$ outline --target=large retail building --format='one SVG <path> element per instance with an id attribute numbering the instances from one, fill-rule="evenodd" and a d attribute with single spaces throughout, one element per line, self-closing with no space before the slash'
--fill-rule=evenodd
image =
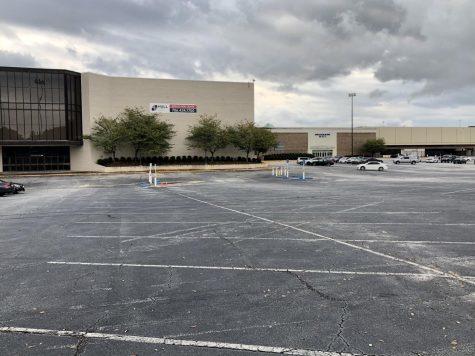
<path id="1" fill-rule="evenodd" d="M 87 140 L 83 140 L 83 135 L 89 134 L 95 119 L 101 116 L 115 117 L 127 107 L 140 107 L 149 112 L 157 113 L 161 119 L 173 124 L 176 133 L 172 141 L 173 146 L 167 155 L 200 155 L 200 152 L 188 149 L 185 140 L 189 126 L 197 123 L 201 114 L 216 115 L 226 125 L 232 125 L 245 120 L 254 121 L 254 83 L 178 80 L 113 77 L 89 73 L 80 73 L 62 70 L 0 67 L 0 171 L 32 171 L 53 170 L 100 171 L 101 167 L 95 163 L 99 157 L 107 157 Z M 130 152 L 118 152 L 119 155 L 131 156 Z"/>
<path id="2" fill-rule="evenodd" d="M 340 155 L 351 155 L 353 145 L 353 154 L 360 154 L 362 145 L 369 139 L 384 139 L 389 153 L 412 153 L 421 156 L 446 154 L 475 155 L 475 127 L 371 127 L 355 128 L 352 136 L 350 128 L 322 128 L 312 127 L 308 128 L 297 127 L 293 128 L 274 128 L 270 129 L 277 135 L 279 143 L 274 153 L 286 153 L 290 152 L 301 153 L 310 153 L 320 157 Z"/>

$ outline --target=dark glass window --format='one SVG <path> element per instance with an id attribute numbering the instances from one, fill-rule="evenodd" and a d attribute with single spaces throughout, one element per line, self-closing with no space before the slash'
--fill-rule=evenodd
<path id="1" fill-rule="evenodd" d="M 2 151 L 3 161 L 3 167 L 4 171 L 39 171 L 62 170 L 70 170 L 70 147 L 35 146 L 27 147 L 21 146 L 23 147 L 4 147 Z"/>
<path id="2" fill-rule="evenodd" d="M 80 73 L 58 70 L 48 70 L 0 67 L 0 145 L 31 144 L 40 144 L 70 141 L 72 144 L 82 143 L 81 82 Z"/>

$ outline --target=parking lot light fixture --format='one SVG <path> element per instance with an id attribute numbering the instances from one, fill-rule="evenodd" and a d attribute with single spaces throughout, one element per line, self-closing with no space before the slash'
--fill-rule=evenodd
<path id="1" fill-rule="evenodd" d="M 354 154 L 354 128 L 353 119 L 354 115 L 353 106 L 353 100 L 356 95 L 356 93 L 349 93 L 348 96 L 350 97 L 351 101 L 351 156 L 355 155 Z"/>

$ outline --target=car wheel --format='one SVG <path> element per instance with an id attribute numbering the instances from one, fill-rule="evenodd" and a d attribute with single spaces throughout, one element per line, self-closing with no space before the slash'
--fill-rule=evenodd
<path id="1" fill-rule="evenodd" d="M 395 164 L 399 164 L 401 162 L 397 161 L 396 160 Z"/>
<path id="2" fill-rule="evenodd" d="M 365 167 L 363 166 L 359 169 L 362 171 L 366 170 L 365 169 Z"/>
<path id="3" fill-rule="evenodd" d="M 383 167 L 379 167 L 378 170 L 378 171 L 382 171 L 385 169 Z"/>

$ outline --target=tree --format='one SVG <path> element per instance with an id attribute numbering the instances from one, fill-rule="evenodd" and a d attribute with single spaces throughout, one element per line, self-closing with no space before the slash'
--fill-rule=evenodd
<path id="1" fill-rule="evenodd" d="M 206 158 L 208 151 L 211 155 L 212 160 L 214 160 L 214 155 L 217 150 L 225 148 L 228 143 L 228 138 L 227 131 L 222 126 L 221 121 L 217 119 L 217 114 L 213 115 L 202 114 L 200 118 L 198 125 L 192 126 L 189 128 L 188 135 L 186 138 L 188 147 L 195 148 L 203 150 Z"/>
<path id="2" fill-rule="evenodd" d="M 119 146 L 124 143 L 124 133 L 123 128 L 120 122 L 115 118 L 111 118 L 100 116 L 96 121 L 94 126 L 92 128 L 90 135 L 85 135 L 84 138 L 90 140 L 95 146 L 100 148 L 106 153 L 112 155 L 112 158 L 115 158 L 116 152 Z"/>
<path id="3" fill-rule="evenodd" d="M 372 155 L 372 156 L 376 153 L 380 153 L 385 151 L 386 147 L 385 142 L 383 138 L 379 138 L 381 139 L 373 139 L 367 140 L 365 144 L 362 146 L 362 150 L 364 153 L 368 153 Z"/>
<path id="4" fill-rule="evenodd" d="M 253 148 L 253 142 L 254 132 L 256 128 L 254 122 L 248 121 L 240 123 L 233 127 L 228 128 L 229 138 L 230 136 L 230 141 L 234 146 L 240 150 L 244 151 L 246 154 L 246 159 L 249 160 L 249 155 Z"/>
<path id="5" fill-rule="evenodd" d="M 168 151 L 172 146 L 170 142 L 175 133 L 173 130 L 173 125 L 163 121 L 159 120 L 156 114 L 151 114 L 144 112 L 144 110 L 140 108 L 126 108 L 121 115 L 121 124 L 122 124 L 126 141 L 132 145 L 134 149 L 134 157 L 136 158 L 144 152 L 160 155 Z"/>
<path id="6" fill-rule="evenodd" d="M 253 141 L 252 145 L 255 155 L 258 156 L 261 154 L 265 154 L 269 149 L 276 147 L 278 143 L 276 135 L 266 128 L 259 128 L 255 127 L 253 134 Z"/>

